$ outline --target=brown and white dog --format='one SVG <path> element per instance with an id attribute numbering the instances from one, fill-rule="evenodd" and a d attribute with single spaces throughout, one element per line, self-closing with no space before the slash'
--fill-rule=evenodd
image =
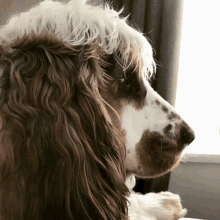
<path id="1" fill-rule="evenodd" d="M 143 34 L 132 28 L 126 22 L 126 18 L 120 18 L 120 13 L 113 10 L 109 5 L 101 6 L 93 6 L 82 0 L 73 0 L 67 3 L 44 1 L 26 12 L 12 17 L 7 24 L 0 28 L 0 116 L 1 120 L 0 151 L 0 219 L 7 220 L 80 219 L 110 219 L 114 220 L 131 219 L 178 219 L 187 213 L 182 207 L 178 196 L 168 192 L 142 195 L 128 193 L 135 184 L 130 182 L 131 174 L 144 178 L 158 177 L 174 169 L 180 163 L 182 150 L 194 140 L 194 133 L 184 120 L 177 114 L 173 107 L 164 100 L 150 87 L 149 80 L 155 69 L 151 47 Z"/>

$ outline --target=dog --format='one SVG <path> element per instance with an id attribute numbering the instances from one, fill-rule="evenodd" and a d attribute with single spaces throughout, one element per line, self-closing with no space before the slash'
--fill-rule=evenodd
<path id="1" fill-rule="evenodd" d="M 174 108 L 153 90 L 150 85 L 150 80 L 154 75 L 156 67 L 151 46 L 142 33 L 129 26 L 126 18 L 121 17 L 122 10 L 118 12 L 112 9 L 108 4 L 95 6 L 83 0 L 73 0 L 67 3 L 44 1 L 25 12 L 12 17 L 0 30 L 0 118 L 1 122 L 0 143 L 0 219 L 6 220 L 79 219 L 110 219 L 114 220 L 135 219 L 178 219 L 187 213 L 182 207 L 179 196 L 168 192 L 142 195 L 131 192 L 135 182 L 134 175 L 143 178 L 154 178 L 171 171 L 180 163 L 183 149 L 192 142 L 195 137 L 193 130 L 176 112 Z"/>

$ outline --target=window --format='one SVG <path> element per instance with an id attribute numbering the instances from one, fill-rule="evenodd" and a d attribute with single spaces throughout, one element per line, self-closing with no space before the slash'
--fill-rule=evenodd
<path id="1" fill-rule="evenodd" d="M 183 19 L 182 36 L 180 55 L 179 76 L 178 81 L 176 103 L 176 110 L 181 114 L 188 124 L 192 127 L 196 134 L 196 138 L 192 144 L 184 151 L 187 153 L 212 154 L 220 154 L 220 30 L 219 32 L 220 23 L 219 0 L 192 0 L 185 0 L 184 5 Z"/>

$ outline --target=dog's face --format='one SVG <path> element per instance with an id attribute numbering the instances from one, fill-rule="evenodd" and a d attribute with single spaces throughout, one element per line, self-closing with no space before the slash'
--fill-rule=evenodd
<path id="1" fill-rule="evenodd" d="M 193 141 L 195 137 L 193 131 L 186 123 L 176 112 L 174 108 L 152 89 L 149 82 L 142 74 L 138 74 L 134 68 L 124 73 L 120 66 L 116 64 L 116 66 L 112 74 L 111 74 L 115 80 L 110 80 L 108 88 L 103 94 L 106 101 L 116 110 L 120 117 L 119 121 L 109 108 L 109 112 L 114 123 L 122 132 L 126 145 L 126 165 L 127 173 L 133 173 L 139 177 L 146 178 L 157 177 L 170 171 L 176 167 L 181 160 L 181 154 L 183 149 Z"/>

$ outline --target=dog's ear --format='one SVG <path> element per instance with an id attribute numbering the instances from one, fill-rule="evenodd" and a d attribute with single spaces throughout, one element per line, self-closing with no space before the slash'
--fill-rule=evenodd
<path id="1" fill-rule="evenodd" d="M 4 220 L 25 219 L 124 219 L 127 212 L 127 202 L 126 197 L 128 190 L 125 184 L 125 147 L 119 132 L 108 119 L 107 111 L 103 110 L 103 102 L 98 89 L 103 80 L 99 64 L 99 54 L 91 54 L 97 51 L 89 46 L 79 47 L 72 47 L 65 45 L 62 41 L 51 36 L 39 36 L 29 35 L 21 38 L 9 45 L 2 43 L 0 50 L 0 115 L 1 119 L 0 154 L 0 200 L 1 206 L 0 215 Z"/>

